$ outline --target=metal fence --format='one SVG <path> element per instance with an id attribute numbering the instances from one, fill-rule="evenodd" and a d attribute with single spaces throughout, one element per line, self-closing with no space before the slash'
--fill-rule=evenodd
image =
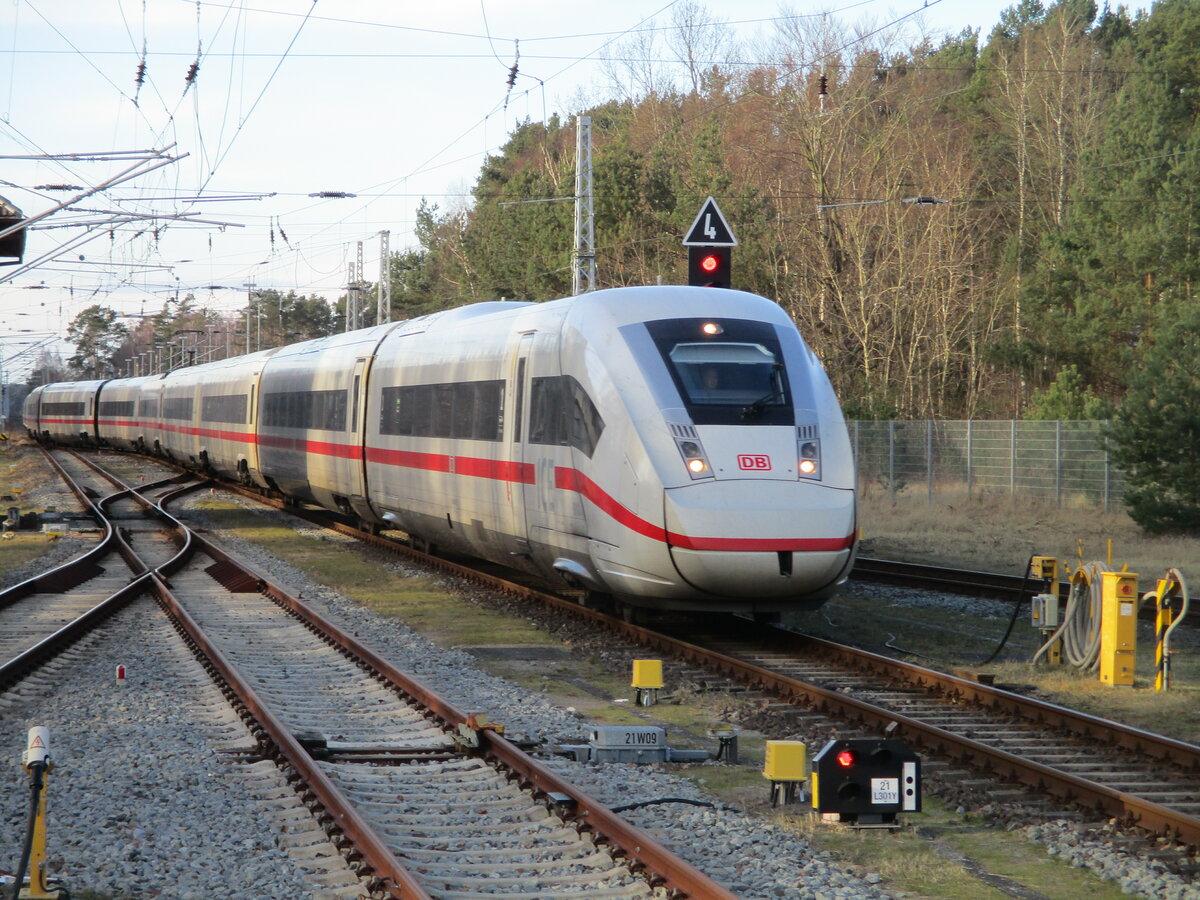
<path id="1" fill-rule="evenodd" d="M 1100 506 L 1106 511 L 1120 502 L 1125 486 L 1123 475 L 1112 465 L 1105 432 L 1106 421 L 853 421 L 848 422 L 861 487 L 877 484 L 893 495 L 923 491 L 929 501 L 976 494 L 1007 495 L 1053 503 L 1057 506 L 1079 504 Z"/>

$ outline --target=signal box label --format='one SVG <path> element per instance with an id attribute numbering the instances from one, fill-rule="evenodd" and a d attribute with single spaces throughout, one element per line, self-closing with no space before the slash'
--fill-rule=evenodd
<path id="1" fill-rule="evenodd" d="M 876 805 L 894 805 L 900 803 L 900 780 L 895 778 L 871 778 L 871 804 Z"/>

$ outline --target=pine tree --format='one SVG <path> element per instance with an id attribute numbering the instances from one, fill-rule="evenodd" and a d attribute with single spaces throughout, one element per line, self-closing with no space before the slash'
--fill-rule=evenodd
<path id="1" fill-rule="evenodd" d="M 1200 392 L 1200 357 L 1194 350 L 1200 343 L 1200 309 L 1192 307 L 1177 320 L 1160 329 L 1142 367 L 1132 379 L 1131 387 L 1111 430 L 1115 459 L 1125 472 L 1130 486 L 1124 497 L 1132 519 L 1150 533 L 1200 533 L 1200 406 L 1194 401 Z"/>

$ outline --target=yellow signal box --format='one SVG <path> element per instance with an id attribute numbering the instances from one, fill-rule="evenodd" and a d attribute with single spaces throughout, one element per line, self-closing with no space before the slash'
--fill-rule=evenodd
<path id="1" fill-rule="evenodd" d="M 663 674 L 662 661 L 655 659 L 633 659 L 631 686 L 635 689 L 635 702 L 640 706 L 651 706 L 657 703 L 659 689 L 663 689 Z"/>
<path id="2" fill-rule="evenodd" d="M 636 688 L 651 689 L 661 689 L 663 685 L 663 669 L 661 660 L 653 659 L 634 659 L 631 686 Z"/>
<path id="3" fill-rule="evenodd" d="M 765 751 L 763 776 L 771 781 L 771 803 L 773 807 L 790 804 L 803 799 L 803 784 L 809 778 L 806 745 L 799 741 L 780 740 L 776 741 L 768 740 L 765 744 Z M 796 795 L 800 788 L 800 797 Z"/>
<path id="4" fill-rule="evenodd" d="M 806 745 L 801 741 L 769 740 L 765 742 L 765 754 L 763 776 L 771 781 L 804 781 L 808 779 Z"/>
<path id="5" fill-rule="evenodd" d="M 1134 681 L 1138 595 L 1137 574 L 1125 572 L 1102 572 L 1101 642 L 1100 653 L 1100 682 L 1110 685 L 1132 685 Z"/>

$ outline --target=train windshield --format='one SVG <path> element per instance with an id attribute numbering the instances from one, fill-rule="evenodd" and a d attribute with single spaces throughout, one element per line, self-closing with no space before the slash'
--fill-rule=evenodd
<path id="1" fill-rule="evenodd" d="M 764 323 L 735 320 L 672 320 L 646 323 L 695 424 L 786 424 L 793 422 L 792 405 L 786 372 L 778 340 L 772 327 Z"/>

